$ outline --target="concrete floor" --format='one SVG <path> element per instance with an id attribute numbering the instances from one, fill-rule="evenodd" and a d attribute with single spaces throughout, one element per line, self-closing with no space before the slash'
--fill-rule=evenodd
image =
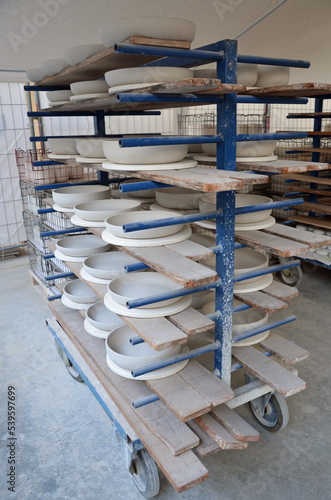
<path id="1" fill-rule="evenodd" d="M 109 419 L 86 386 L 75 382 L 68 374 L 55 349 L 52 337 L 45 325 L 45 318 L 51 316 L 47 307 L 30 283 L 26 258 L 19 258 L 0 262 L 1 384 L 1 443 L 0 497 L 5 500 L 70 500 L 137 500 L 141 498 L 115 450 Z M 305 500 L 330 498 L 330 467 L 331 439 L 330 426 L 331 394 L 329 361 L 330 341 L 329 271 L 320 269 L 313 274 L 306 274 L 300 288 L 300 298 L 292 300 L 290 308 L 272 318 L 295 313 L 298 320 L 278 330 L 311 352 L 311 357 L 299 366 L 299 374 L 308 384 L 308 389 L 289 399 L 290 423 L 284 431 L 274 434 L 257 427 L 261 433 L 260 441 L 249 445 L 246 451 L 222 451 L 203 460 L 210 473 L 210 479 L 179 496 L 161 473 L 160 500 L 176 499 L 189 500 L 217 499 L 226 500 Z M 16 403 L 17 421 L 17 474 L 16 493 L 8 492 L 6 482 L 6 467 L 8 452 L 6 446 L 7 385 L 15 386 L 17 395 Z M 254 425 L 253 417 L 245 406 L 238 410 Z"/>

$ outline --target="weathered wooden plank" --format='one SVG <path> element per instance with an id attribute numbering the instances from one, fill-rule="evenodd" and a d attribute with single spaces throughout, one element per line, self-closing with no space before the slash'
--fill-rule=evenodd
<path id="1" fill-rule="evenodd" d="M 185 94 L 189 93 L 200 94 L 219 94 L 236 93 L 244 88 L 244 86 L 236 84 L 222 84 L 220 79 L 196 78 L 191 78 L 193 79 L 180 80 L 173 82 L 169 82 L 162 84 L 154 85 L 146 88 L 141 92 L 148 92 L 158 94 L 158 93 L 165 94 Z"/>
<path id="2" fill-rule="evenodd" d="M 61 303 L 48 303 L 52 311 L 67 334 L 98 378 L 105 389 L 152 456 L 167 478 L 178 492 L 182 492 L 200 483 L 208 478 L 208 471 L 191 450 L 174 457 L 169 449 L 158 437 L 153 434 L 131 406 L 127 402 L 119 390 L 118 385 L 122 378 L 108 369 L 104 352 L 104 342 L 100 339 L 91 336 L 86 333 L 83 326 L 83 319 L 78 312 L 64 307 Z"/>
<path id="3" fill-rule="evenodd" d="M 162 246 L 149 248 L 143 247 L 122 247 L 123 251 L 134 257 L 152 268 L 186 287 L 196 286 L 216 281 L 218 277 L 216 272 L 213 270 L 186 258 Z"/>
<path id="4" fill-rule="evenodd" d="M 324 112 L 318 112 L 300 113 L 290 113 L 286 116 L 291 117 L 297 117 L 301 118 L 312 117 L 312 118 L 317 117 L 331 118 L 331 112 L 326 111 Z"/>
<path id="5" fill-rule="evenodd" d="M 135 318 L 120 316 L 127 325 L 132 329 L 155 350 L 162 350 L 178 344 L 185 344 L 187 341 L 187 337 L 186 333 L 177 327 L 165 318 Z"/>
<path id="6" fill-rule="evenodd" d="M 331 230 L 331 218 L 316 218 L 312 216 L 294 215 L 296 216 L 291 216 L 291 220 L 302 223 L 311 225 L 316 227 L 323 228 L 327 230 Z"/>
<path id="7" fill-rule="evenodd" d="M 46 86 L 53 85 L 68 85 L 74 82 L 96 79 L 104 77 L 105 72 L 115 69 L 138 66 L 159 58 L 159 56 L 143 55 L 137 54 L 133 55 L 125 54 L 116 54 L 113 47 L 104 50 L 73 66 L 71 66 L 56 74 L 45 78 L 37 84 Z M 166 40 L 135 36 L 126 40 L 125 43 L 139 44 L 178 48 L 190 48 L 190 42 L 186 41 L 182 41 Z"/>
<path id="8" fill-rule="evenodd" d="M 254 230 L 252 231 L 239 231 L 235 233 L 235 239 L 239 242 L 255 249 L 261 250 L 277 255 L 285 257 L 298 256 L 309 252 L 311 248 L 307 245 L 280 237 L 275 235 L 270 234 L 260 231 Z"/>
<path id="9" fill-rule="evenodd" d="M 249 442 L 258 441 L 260 438 L 260 434 L 256 430 L 234 411 L 226 405 L 221 405 L 212 409 L 211 416 L 224 426 L 227 431 L 240 441 Z"/>
<path id="10" fill-rule="evenodd" d="M 329 84 L 308 82 L 306 83 L 301 83 L 278 86 L 267 87 L 263 88 L 256 88 L 247 90 L 242 93 L 249 95 L 257 96 L 284 97 L 313 97 L 326 94 L 331 93 L 331 85 Z"/>
<path id="11" fill-rule="evenodd" d="M 234 392 L 228 385 L 203 366 L 197 360 L 192 360 L 177 374 L 184 380 L 208 401 L 209 401 L 213 407 L 217 406 L 230 400 L 234 397 Z"/>
<path id="12" fill-rule="evenodd" d="M 244 442 L 238 440 L 234 437 L 217 421 L 209 414 L 196 418 L 195 420 L 206 433 L 224 450 L 237 449 L 246 449 L 248 445 Z"/>
<path id="13" fill-rule="evenodd" d="M 190 240 L 185 240 L 185 241 L 166 246 L 166 248 L 171 250 L 187 258 L 195 261 L 199 261 L 205 259 L 213 257 L 214 252 L 206 247 L 195 242 Z M 331 191 L 330 194 L 331 196 Z"/>
<path id="14" fill-rule="evenodd" d="M 256 292 L 244 293 L 242 294 L 238 293 L 234 293 L 235 298 L 258 309 L 261 309 L 269 313 L 287 308 L 289 305 L 288 303 L 266 294 L 260 290 Z"/>
<path id="15" fill-rule="evenodd" d="M 263 354 L 253 347 L 248 346 L 246 347 L 234 347 L 232 350 L 232 357 L 238 362 L 249 372 L 261 379 L 276 391 L 285 396 L 290 396 L 306 388 L 306 384 L 301 378 L 297 377 L 274 361 Z"/>
<path id="16" fill-rule="evenodd" d="M 264 340 L 259 343 L 259 345 L 272 354 L 276 356 L 285 362 L 291 365 L 304 360 L 310 356 L 310 353 L 306 350 L 284 338 L 275 333 L 270 333 L 268 337 Z"/>
<path id="17" fill-rule="evenodd" d="M 297 288 L 287 285 L 275 280 L 273 280 L 273 282 L 266 288 L 262 291 L 265 293 L 280 300 L 287 301 L 298 296 L 299 292 Z"/>
<path id="18" fill-rule="evenodd" d="M 304 203 L 298 206 L 297 205 L 297 210 L 300 211 L 308 211 L 326 214 L 331 216 L 331 206 L 317 202 L 317 203 L 308 202 L 304 202 Z"/>
<path id="19" fill-rule="evenodd" d="M 180 372 L 166 378 L 154 380 L 147 380 L 146 383 L 175 414 L 181 421 L 185 422 L 208 412 L 211 408 L 211 404 L 187 383 L 179 374 Z"/>
<path id="20" fill-rule="evenodd" d="M 190 307 L 185 310 L 181 312 L 167 317 L 168 320 L 183 331 L 188 335 L 191 335 L 208 331 L 214 328 L 214 322 L 208 318 L 208 317 L 194 309 Z"/>
<path id="21" fill-rule="evenodd" d="M 186 425 L 200 438 L 200 443 L 194 450 L 202 459 L 221 450 L 221 448 L 194 420 L 190 420 Z"/>
<path id="22" fill-rule="evenodd" d="M 264 232 L 277 235 L 283 237 L 308 245 L 312 248 L 314 248 L 329 245 L 331 244 L 331 237 L 329 236 L 316 234 L 312 232 L 299 229 L 280 224 L 275 224 L 273 227 L 263 230 Z M 331 207 L 329 207 L 330 211 L 331 214 Z"/>
<path id="23" fill-rule="evenodd" d="M 283 174 L 292 173 L 299 173 L 318 170 L 326 170 L 330 168 L 329 163 L 313 162 L 290 160 L 277 160 L 270 162 L 237 162 L 237 169 L 251 170 L 265 172 L 271 172 Z"/>
<path id="24" fill-rule="evenodd" d="M 297 187 L 292 188 L 288 187 L 287 192 L 297 192 L 299 191 L 305 193 L 309 193 L 316 194 L 322 196 L 331 196 L 331 190 L 316 189 L 312 189 L 300 186 L 299 188 Z"/>
<path id="25" fill-rule="evenodd" d="M 317 176 L 316 177 L 308 176 L 301 174 L 281 174 L 280 177 L 282 178 L 295 180 L 310 183 L 325 185 L 331 186 L 331 179 Z"/>

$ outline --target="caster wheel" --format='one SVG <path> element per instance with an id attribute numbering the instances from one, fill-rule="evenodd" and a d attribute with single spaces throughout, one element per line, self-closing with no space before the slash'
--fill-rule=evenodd
<path id="1" fill-rule="evenodd" d="M 152 498 L 158 494 L 160 486 L 158 470 L 155 462 L 147 450 L 144 449 L 137 452 L 134 459 L 132 463 L 133 471 L 132 476 L 134 483 L 136 487 L 140 493 L 144 498 L 148 499 Z"/>
<path id="2" fill-rule="evenodd" d="M 295 267 L 283 270 L 279 273 L 281 281 L 285 284 L 291 286 L 298 286 L 301 282 L 303 278 L 303 272 L 300 266 L 296 267 Z"/>
<path id="3" fill-rule="evenodd" d="M 317 269 L 318 267 L 317 265 L 307 261 L 306 261 L 302 263 L 302 265 L 304 272 L 310 274 L 314 273 Z"/>
<path id="4" fill-rule="evenodd" d="M 63 361 L 66 367 L 68 372 L 72 378 L 78 382 L 84 382 L 83 378 L 81 376 L 63 350 L 55 340 L 55 345 L 59 355 Z"/>
<path id="5" fill-rule="evenodd" d="M 289 421 L 289 412 L 287 404 L 285 398 L 281 395 L 276 393 L 271 395 L 268 402 L 264 407 L 256 404 L 254 400 L 250 401 L 249 405 L 255 419 L 267 430 L 273 432 L 277 432 L 285 428 Z"/>

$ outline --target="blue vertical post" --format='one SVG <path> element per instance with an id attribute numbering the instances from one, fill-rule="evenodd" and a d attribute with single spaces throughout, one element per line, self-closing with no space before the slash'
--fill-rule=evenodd
<path id="1" fill-rule="evenodd" d="M 319 113 L 323 111 L 323 99 L 317 97 L 315 100 L 315 113 Z M 321 131 L 322 119 L 319 115 L 318 117 L 314 117 L 314 132 L 318 132 Z M 313 148 L 320 148 L 321 136 L 313 136 Z M 320 153 L 316 152 L 312 152 L 312 162 L 319 162 L 320 158 Z M 310 202 L 316 203 L 317 199 L 317 195 L 314 193 L 310 193 L 309 198 Z M 318 187 L 316 183 L 311 183 L 310 188 L 313 189 L 317 189 Z M 318 172 L 316 171 L 311 173 L 312 176 L 317 176 Z M 309 215 L 314 215 L 314 212 L 309 212 Z"/>
<path id="2" fill-rule="evenodd" d="M 98 137 L 105 137 L 106 133 L 105 126 L 105 114 L 103 110 L 99 110 L 95 112 L 94 120 L 94 124 L 95 134 Z M 102 185 L 108 185 L 109 181 L 108 172 L 98 170 L 98 179 Z"/>
<path id="3" fill-rule="evenodd" d="M 222 245 L 223 253 L 216 253 L 216 270 L 223 283 L 222 288 L 216 288 L 215 301 L 215 310 L 221 312 L 215 320 L 215 340 L 220 342 L 221 348 L 215 351 L 214 370 L 215 374 L 227 383 L 231 383 L 231 352 L 232 330 L 233 288 L 234 252 L 235 208 L 235 191 L 217 192 L 217 210 L 222 209 L 224 220 L 217 216 L 216 245 Z M 236 94 L 225 94 L 222 102 L 217 103 L 217 134 L 223 133 L 224 141 L 217 144 L 217 169 L 221 169 L 234 171 L 236 167 Z M 220 49 L 224 51 L 224 58 L 217 62 L 217 76 L 223 83 L 236 83 L 237 63 L 237 42 L 233 40 L 223 40 Z"/>

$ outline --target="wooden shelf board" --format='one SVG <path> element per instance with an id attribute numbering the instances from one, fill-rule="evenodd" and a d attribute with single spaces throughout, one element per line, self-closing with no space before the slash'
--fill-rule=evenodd
<path id="1" fill-rule="evenodd" d="M 317 117 L 324 118 L 331 118 L 331 112 L 310 112 L 308 113 L 289 113 L 287 116 L 287 118 L 313 118 Z"/>
<path id="2" fill-rule="evenodd" d="M 266 350 L 286 363 L 290 365 L 297 363 L 306 359 L 310 356 L 310 353 L 304 349 L 284 338 L 275 333 L 271 332 L 267 338 L 259 343 L 259 346 Z"/>
<path id="3" fill-rule="evenodd" d="M 320 148 L 316 147 L 317 148 L 311 147 L 292 147 L 288 150 L 292 151 L 301 152 L 314 152 L 322 154 L 331 154 L 331 148 L 323 147 Z"/>
<path id="4" fill-rule="evenodd" d="M 306 83 L 302 83 L 279 86 L 260 88 L 256 88 L 244 91 L 243 94 L 248 95 L 259 97 L 315 97 L 320 95 L 331 94 L 331 85 L 323 83 L 316 83 L 308 82 Z"/>
<path id="5" fill-rule="evenodd" d="M 290 188 L 289 187 L 288 192 L 296 192 L 300 191 L 304 193 L 307 193 L 316 194 L 319 196 L 330 196 L 331 198 L 331 188 L 330 190 L 316 189 L 304 188 L 300 186 L 295 188 Z"/>
<path id="6" fill-rule="evenodd" d="M 323 228 L 327 230 L 331 230 L 331 218 L 318 218 L 310 216 L 296 215 L 295 216 L 291 216 L 291 220 L 305 224 L 315 226 L 319 228 Z"/>
<path id="7" fill-rule="evenodd" d="M 307 131 L 308 136 L 312 136 L 312 137 L 316 136 L 327 137 L 331 137 L 331 131 Z M 304 132 L 301 130 L 295 130 L 297 131 L 289 130 L 280 130 L 282 131 L 277 131 L 277 133 L 284 133 L 291 132 L 291 133 Z"/>
<path id="8" fill-rule="evenodd" d="M 287 301 L 292 299 L 298 296 L 299 292 L 297 288 L 292 286 L 286 285 L 274 279 L 272 283 L 268 287 L 263 290 L 264 293 L 283 301 Z"/>
<path id="9" fill-rule="evenodd" d="M 300 173 L 312 171 L 323 170 L 327 170 L 331 168 L 329 163 L 313 162 L 304 161 L 288 160 L 275 160 L 277 161 L 265 162 L 237 162 L 237 168 L 247 170 L 251 170 L 263 172 L 277 173 L 281 174 L 294 173 Z"/>
<path id="10" fill-rule="evenodd" d="M 226 405 L 220 405 L 220 406 L 213 408 L 211 412 L 211 416 L 227 429 L 227 431 L 234 437 L 240 441 L 249 442 L 257 442 L 260 438 L 260 434 L 256 430 L 234 411 Z"/>
<path id="11" fill-rule="evenodd" d="M 285 257 L 298 256 L 309 252 L 311 248 L 307 245 L 264 232 L 255 230 L 255 231 L 240 231 L 235 233 L 235 240 L 240 243 L 247 245 L 252 248 L 259 250 L 263 250 L 273 254 Z"/>
<path id="12" fill-rule="evenodd" d="M 329 178 L 325 178 L 317 176 L 308 176 L 297 174 L 281 174 L 280 177 L 286 179 L 290 179 L 299 181 L 304 182 L 318 184 L 331 186 L 331 179 Z M 328 168 L 331 168 L 330 163 Z"/>
<path id="13" fill-rule="evenodd" d="M 295 207 L 299 211 L 308 211 L 325 214 L 327 215 L 331 215 L 331 206 L 329 205 L 318 203 L 309 202 L 305 202 L 299 206 Z"/>
<path id="14" fill-rule="evenodd" d="M 235 438 L 231 433 L 210 414 L 209 414 L 196 418 L 195 420 L 202 429 L 219 445 L 221 449 L 225 450 L 242 449 L 247 449 L 248 444 Z"/>
<path id="15" fill-rule="evenodd" d="M 258 292 L 242 293 L 243 294 L 234 293 L 235 298 L 258 309 L 260 309 L 270 313 L 287 308 L 290 305 L 286 302 L 271 296 L 267 294 L 262 291 L 256 291 Z"/>
<path id="16" fill-rule="evenodd" d="M 282 224 L 275 224 L 273 227 L 265 229 L 264 232 L 287 238 L 290 240 L 296 241 L 307 245 L 311 248 L 315 248 L 324 246 L 331 245 L 331 237 L 325 235 L 321 235 L 313 233 L 312 232 L 298 229 Z M 331 214 L 331 207 L 328 207 L 330 211 Z M 315 206 L 317 204 L 311 204 Z"/>

